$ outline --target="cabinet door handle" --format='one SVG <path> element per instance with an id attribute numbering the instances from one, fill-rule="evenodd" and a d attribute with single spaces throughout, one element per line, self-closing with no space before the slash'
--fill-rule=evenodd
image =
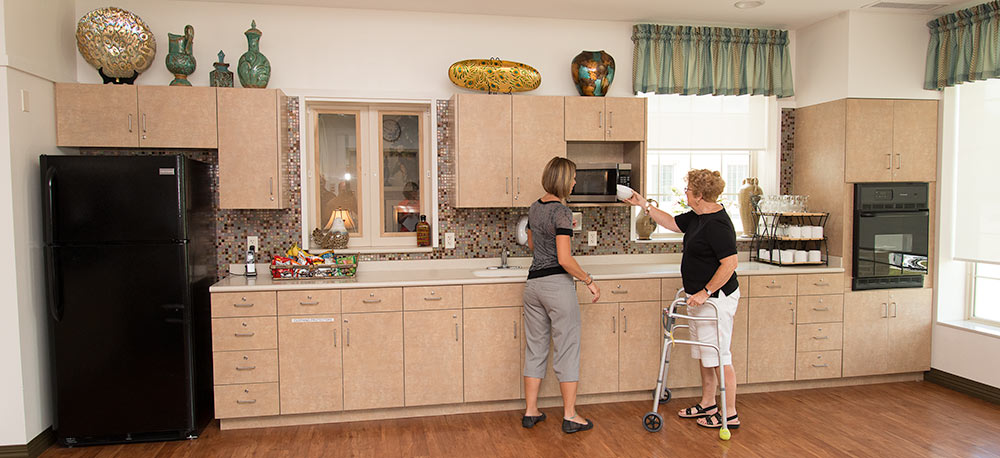
<path id="1" fill-rule="evenodd" d="M 365 303 L 378 303 L 382 301 L 381 297 L 377 299 L 363 299 L 362 302 Z"/>
<path id="2" fill-rule="evenodd" d="M 888 310 L 887 303 L 882 303 L 882 311 L 881 318 L 887 318 L 888 316 Z"/>
<path id="3" fill-rule="evenodd" d="M 824 368 L 829 366 L 829 365 L 825 363 L 820 365 L 814 364 L 810 364 L 815 368 Z"/>
<path id="4" fill-rule="evenodd" d="M 319 304 L 319 302 L 318 301 L 304 302 L 300 301 L 300 305 L 305 306 L 314 306 Z"/>
<path id="5" fill-rule="evenodd" d="M 608 127 L 609 129 L 613 129 L 613 111 L 609 111 L 608 120 Z"/>
<path id="6" fill-rule="evenodd" d="M 829 311 L 830 310 L 829 307 L 813 307 L 813 310 L 819 312 Z"/>
<path id="7" fill-rule="evenodd" d="M 132 125 L 132 115 L 130 112 L 128 115 L 128 132 L 130 132 L 130 134 L 133 130 Z"/>
<path id="8" fill-rule="evenodd" d="M 612 332 L 613 333 L 617 332 L 616 331 L 616 318 L 617 317 L 613 316 L 611 318 L 612 324 L 612 328 L 611 326 Z"/>
<path id="9" fill-rule="evenodd" d="M 239 404 L 254 404 L 257 402 L 256 399 L 252 399 L 250 400 L 237 400 L 236 403 Z"/>
<path id="10" fill-rule="evenodd" d="M 600 111 L 598 112 L 599 116 L 599 128 L 602 128 L 603 130 L 603 111 Z"/>
<path id="11" fill-rule="evenodd" d="M 345 340 L 345 344 L 348 348 L 350 345 L 350 331 L 349 326 L 346 330 Z"/>
<path id="12" fill-rule="evenodd" d="M 269 177 L 269 193 L 272 197 L 272 201 L 273 199 L 273 193 L 274 195 L 273 188 L 273 177 Z"/>
<path id="13" fill-rule="evenodd" d="M 334 330 L 333 332 L 334 342 L 334 346 L 337 347 L 337 330 Z"/>
<path id="14" fill-rule="evenodd" d="M 235 307 L 242 308 L 246 308 L 253 307 L 254 305 L 254 303 L 234 303 L 233 306 Z"/>
<path id="15" fill-rule="evenodd" d="M 517 321 L 514 321 L 513 324 L 513 336 L 515 340 L 516 340 L 518 336 Z"/>
<path id="16" fill-rule="evenodd" d="M 623 318 L 623 333 L 627 333 L 627 316 L 626 314 Z"/>
<path id="17" fill-rule="evenodd" d="M 254 366 L 236 366 L 236 370 L 239 371 L 248 371 L 255 370 L 256 368 L 255 364 Z"/>
<path id="18" fill-rule="evenodd" d="M 791 308 L 790 310 L 792 313 L 792 320 L 790 324 L 793 324 L 793 326 L 796 322 L 796 310 L 795 308 Z"/>
<path id="19" fill-rule="evenodd" d="M 505 194 L 509 194 L 509 177 L 505 177 Z"/>
<path id="20" fill-rule="evenodd" d="M 144 112 L 142 115 L 142 132 L 145 133 L 147 132 L 147 128 L 146 115 Z"/>
<path id="21" fill-rule="evenodd" d="M 255 334 L 255 332 L 251 332 L 247 333 L 234 333 L 235 337 L 253 337 Z"/>
<path id="22" fill-rule="evenodd" d="M 459 326 L 457 322 L 455 325 L 455 340 L 458 341 L 459 339 Z"/>
<path id="23" fill-rule="evenodd" d="M 520 194 L 520 176 L 516 177 L 516 190 L 517 194 Z"/>
<path id="24" fill-rule="evenodd" d="M 828 340 L 829 338 L 829 336 L 813 336 L 812 339 L 817 340 Z"/>
<path id="25" fill-rule="evenodd" d="M 425 297 L 424 300 L 427 301 L 439 301 L 443 299 L 442 297 Z"/>
<path id="26" fill-rule="evenodd" d="M 893 318 L 896 318 L 897 316 L 897 304 L 894 302 L 892 302 L 891 305 L 891 315 L 889 315 Z"/>
<path id="27" fill-rule="evenodd" d="M 892 155 L 890 154 L 886 154 L 886 155 L 888 159 L 888 163 L 887 170 L 890 170 L 892 167 Z"/>
<path id="28" fill-rule="evenodd" d="M 901 157 L 900 153 L 897 153 L 896 156 L 896 168 L 897 170 L 900 169 L 901 165 Z"/>

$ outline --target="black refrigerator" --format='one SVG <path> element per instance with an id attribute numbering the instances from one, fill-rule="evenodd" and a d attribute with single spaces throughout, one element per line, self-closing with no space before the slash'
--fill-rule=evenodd
<path id="1" fill-rule="evenodd" d="M 215 281 L 216 271 L 212 178 L 210 165 L 178 155 L 132 156 L 41 156 L 40 161 L 47 298 L 50 320 L 51 356 L 55 409 L 55 430 L 58 441 L 65 446 L 194 438 L 213 417 L 213 409 L 209 286 Z"/>

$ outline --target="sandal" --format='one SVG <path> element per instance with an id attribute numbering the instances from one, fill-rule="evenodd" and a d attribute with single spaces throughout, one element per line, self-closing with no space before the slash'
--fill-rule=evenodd
<path id="1" fill-rule="evenodd" d="M 693 406 L 687 408 L 683 411 L 678 413 L 678 416 L 682 418 L 700 418 L 707 417 L 713 414 L 709 412 L 710 410 L 717 409 L 717 405 L 714 405 L 706 407 L 702 407 L 700 403 Z"/>
<path id="2" fill-rule="evenodd" d="M 697 425 L 708 428 L 721 428 L 721 414 L 717 412 L 716 413 L 698 420 Z M 738 415 L 732 415 L 726 419 L 727 429 L 738 429 L 740 426 Z M 731 423 L 735 421 L 738 423 Z"/>

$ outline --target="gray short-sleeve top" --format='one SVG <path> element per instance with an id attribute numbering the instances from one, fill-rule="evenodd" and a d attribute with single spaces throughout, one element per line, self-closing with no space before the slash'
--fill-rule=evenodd
<path id="1" fill-rule="evenodd" d="M 543 202 L 539 199 L 530 206 L 528 216 L 528 229 L 531 230 L 533 246 L 533 259 L 527 278 L 536 278 L 556 274 L 567 273 L 559 263 L 556 248 L 556 235 L 566 235 L 572 237 L 573 233 L 572 211 L 562 203 L 558 201 Z"/>

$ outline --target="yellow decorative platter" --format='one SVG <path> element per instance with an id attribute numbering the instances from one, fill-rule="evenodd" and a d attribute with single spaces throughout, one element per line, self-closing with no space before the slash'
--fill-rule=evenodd
<path id="1" fill-rule="evenodd" d="M 119 78 L 130 78 L 148 69 L 152 63 L 156 50 L 155 38 L 144 21 L 133 13 L 116 7 L 107 7 L 91 11 L 80 19 L 77 26 L 76 35 L 78 50 L 86 61 L 102 72 L 106 77 Z"/>
<path id="2" fill-rule="evenodd" d="M 494 59 L 469 59 L 457 62 L 451 65 L 448 71 L 449 78 L 456 85 L 471 89 L 492 92 L 517 92 L 533 90 L 539 87 L 541 80 L 540 73 L 531 66 L 517 62 Z"/>

